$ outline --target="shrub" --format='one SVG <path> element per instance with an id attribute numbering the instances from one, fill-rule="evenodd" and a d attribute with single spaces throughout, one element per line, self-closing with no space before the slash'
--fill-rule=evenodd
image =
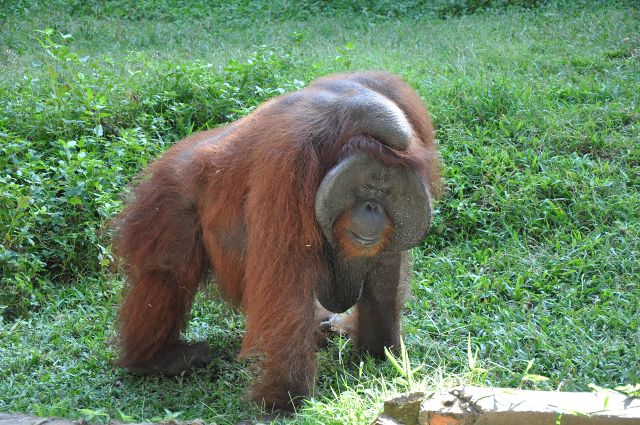
<path id="1" fill-rule="evenodd" d="M 300 86 L 301 82 L 287 83 L 282 71 L 292 66 L 290 55 L 261 46 L 245 61 L 233 61 L 216 73 L 210 65 L 199 63 L 184 65 L 151 62 L 140 56 L 130 57 L 130 68 L 144 69 L 127 81 L 114 74 L 107 62 L 79 56 L 73 52 L 71 36 L 48 30 L 39 33 L 38 41 L 43 48 L 48 79 L 24 81 L 12 89 L 4 89 L 0 103 L 0 132 L 3 153 L 0 157 L 0 168 L 6 171 L 0 177 L 0 234 L 2 238 L 0 249 L 1 280 L 4 290 L 0 292 L 0 309 L 6 318 L 15 318 L 37 308 L 46 298 L 46 287 L 52 283 L 68 283 L 101 271 L 112 263 L 106 224 L 121 206 L 120 194 L 130 180 L 149 160 L 163 151 L 172 143 L 195 130 L 212 127 L 243 115 L 265 99 Z"/>

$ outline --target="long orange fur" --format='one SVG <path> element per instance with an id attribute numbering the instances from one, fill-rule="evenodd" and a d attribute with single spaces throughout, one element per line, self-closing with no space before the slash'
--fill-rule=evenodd
<path id="1" fill-rule="evenodd" d="M 315 195 L 324 174 L 352 150 L 363 150 L 389 163 L 418 169 L 433 196 L 441 192 L 438 159 L 433 140 L 433 130 L 424 106 L 414 91 L 399 78 L 386 73 L 372 72 L 331 76 L 324 79 L 350 79 L 379 92 L 396 103 L 405 114 L 417 136 L 406 151 L 396 151 L 378 143 L 354 142 L 349 130 L 353 123 L 343 122 L 333 129 L 305 105 L 324 93 L 313 84 L 299 92 L 271 100 L 246 117 L 227 126 L 193 135 L 176 144 L 151 165 L 139 179 L 123 212 L 116 218 L 117 232 L 114 247 L 118 256 L 124 259 L 128 280 L 119 314 L 121 351 L 120 364 L 129 367 L 147 363 L 160 350 L 178 341 L 196 291 L 212 269 L 215 281 L 226 298 L 245 313 L 247 322 L 240 355 L 262 354 L 262 374 L 251 390 L 251 398 L 276 406 L 288 405 L 290 397 L 309 394 L 315 373 L 314 282 L 329 272 L 322 253 L 324 239 L 314 216 Z"/>

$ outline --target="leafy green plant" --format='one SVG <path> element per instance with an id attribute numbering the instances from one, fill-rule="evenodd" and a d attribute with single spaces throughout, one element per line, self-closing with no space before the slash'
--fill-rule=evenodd
<path id="1" fill-rule="evenodd" d="M 422 369 L 422 365 L 416 367 L 412 367 L 408 352 L 402 337 L 400 340 L 400 346 L 399 350 L 400 358 L 397 358 L 389 349 L 385 347 L 385 354 L 387 358 L 393 366 L 396 372 L 400 375 L 396 380 L 396 382 L 402 385 L 405 391 L 411 391 L 415 389 L 416 380 L 415 380 L 417 372 Z"/>
<path id="2" fill-rule="evenodd" d="M 349 69 L 351 65 L 351 60 L 350 56 L 355 48 L 354 43 L 350 41 L 342 46 L 336 48 L 338 54 L 335 59 L 338 64 L 342 66 L 346 69 Z"/>
<path id="3" fill-rule="evenodd" d="M 106 413 L 101 409 L 96 410 L 88 409 L 79 409 L 79 413 L 84 417 L 86 421 L 93 423 L 102 423 L 106 424 L 110 422 L 110 414 Z"/>
<path id="4" fill-rule="evenodd" d="M 639 398 L 640 396 L 640 383 L 634 385 L 630 384 L 615 387 L 615 391 L 616 390 L 623 393 L 629 395 L 627 396 Z"/>
<path id="5" fill-rule="evenodd" d="M 545 382 L 549 380 L 549 378 L 545 376 L 530 373 L 530 372 L 534 365 L 535 359 L 531 359 L 528 363 L 524 373 L 521 379 L 523 383 L 528 382 L 535 384 L 541 382 Z"/>
<path id="6" fill-rule="evenodd" d="M 467 338 L 467 364 L 470 382 L 481 382 L 483 378 L 486 378 L 487 370 L 479 366 L 478 361 L 479 348 L 473 351 L 471 341 L 471 335 L 469 334 Z"/>
<path id="7" fill-rule="evenodd" d="M 70 283 L 81 277 L 106 271 L 113 262 L 108 237 L 107 224 L 121 206 L 121 195 L 131 178 L 152 158 L 173 142 L 197 129 L 206 128 L 241 116 L 266 99 L 302 85 L 302 81 L 287 82 L 281 72 L 293 64 L 287 52 L 280 54 L 266 46 L 261 46 L 244 61 L 232 60 L 221 73 L 213 73 L 209 65 L 197 63 L 180 66 L 156 65 L 126 88 L 115 83 L 106 66 L 102 67 L 75 52 L 70 35 L 48 29 L 38 32 L 37 42 L 43 48 L 47 80 L 29 82 L 22 94 L 7 110 L 9 118 L 2 124 L 3 148 L 0 165 L 6 172 L 0 179 L 3 189 L 0 193 L 0 234 L 3 239 L 0 256 L 2 286 L 8 289 L 0 293 L 0 304 L 3 316 L 11 319 L 39 309 L 47 300 L 49 282 Z M 25 115 L 31 128 L 20 125 Z M 143 100 L 137 95 L 141 90 L 147 93 Z"/>

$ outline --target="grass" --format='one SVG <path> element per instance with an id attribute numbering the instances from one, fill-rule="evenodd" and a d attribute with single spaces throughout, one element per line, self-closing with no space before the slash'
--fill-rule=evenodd
<path id="1" fill-rule="evenodd" d="M 18 411 L 105 422 L 109 419 L 131 421 L 204 418 L 206 422 L 230 423 L 259 413 L 259 409 L 240 401 L 250 381 L 249 366 L 235 359 L 243 331 L 243 319 L 222 303 L 198 297 L 187 337 L 207 340 L 218 354 L 209 369 L 181 379 L 135 378 L 110 365 L 116 353 L 110 344 L 122 280 L 114 273 L 105 223 L 120 207 L 120 195 L 134 174 L 172 143 L 190 133 L 238 118 L 267 98 L 294 89 L 319 76 L 338 71 L 383 68 L 402 75 L 422 95 L 436 123 L 449 193 L 437 206 L 436 223 L 422 246 L 414 250 L 415 275 L 403 325 L 410 363 L 422 366 L 410 380 L 391 364 L 355 356 L 349 342 L 337 338 L 320 354 L 317 391 L 291 423 L 370 423 L 387 395 L 407 389 L 412 379 L 429 388 L 461 381 L 485 385 L 589 391 L 589 384 L 610 387 L 640 383 L 640 36 L 640 10 L 634 2 L 542 3 L 523 8 L 498 2 L 490 9 L 472 1 L 421 3 L 354 2 L 348 9 L 333 1 L 297 9 L 284 0 L 267 3 L 249 0 L 234 4 L 195 1 L 185 8 L 163 0 L 149 2 L 109 1 L 100 9 L 92 2 L 15 2 L 0 6 L 0 168 L 0 267 L 0 412 Z"/>

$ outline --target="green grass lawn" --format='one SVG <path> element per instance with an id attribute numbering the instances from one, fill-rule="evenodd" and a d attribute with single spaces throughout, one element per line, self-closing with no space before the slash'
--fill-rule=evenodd
<path id="1" fill-rule="evenodd" d="M 123 282 L 113 266 L 106 223 L 119 209 L 126 184 L 148 162 L 184 135 L 235 119 L 268 98 L 300 87 L 315 78 L 336 71 L 383 69 L 399 74 L 417 89 L 435 121 L 448 192 L 437 205 L 434 225 L 423 245 L 414 250 L 415 275 L 404 321 L 405 341 L 412 367 L 422 366 L 411 378 L 427 388 L 454 382 L 470 382 L 483 385 L 588 391 L 590 384 L 611 388 L 640 382 L 640 8 L 633 1 L 570 2 L 496 1 L 493 8 L 475 8 L 483 2 L 439 0 L 422 7 L 420 2 L 357 1 L 351 8 L 336 2 L 304 2 L 306 9 L 286 0 L 246 0 L 232 5 L 197 0 L 177 6 L 168 0 L 87 2 L 57 0 L 37 2 L 0 1 L 0 293 L 0 410 L 87 419 L 100 422 L 203 418 L 206 422 L 229 423 L 258 414 L 260 409 L 241 401 L 251 379 L 247 363 L 236 360 L 244 325 L 243 319 L 224 304 L 201 295 L 196 301 L 187 338 L 208 340 L 217 355 L 210 368 L 180 379 L 134 377 L 113 366 L 114 319 Z M 316 392 L 291 423 L 367 423 L 380 412 L 382 398 L 412 385 L 391 363 L 358 357 L 347 340 L 336 339 L 320 354 Z M 531 8 L 509 7 L 505 3 L 538 4 Z"/>

